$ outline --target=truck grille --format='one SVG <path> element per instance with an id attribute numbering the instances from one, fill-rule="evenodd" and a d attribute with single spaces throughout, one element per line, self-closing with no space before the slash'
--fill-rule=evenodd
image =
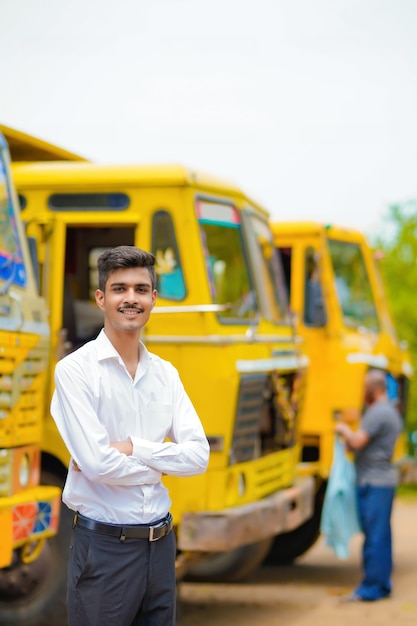
<path id="1" fill-rule="evenodd" d="M 299 408 L 299 402 L 302 398 L 304 387 L 300 378 L 301 372 L 274 372 L 267 373 L 254 373 L 241 376 L 233 437 L 230 458 L 231 465 L 259 458 L 284 449 L 293 448 L 296 443 L 296 424 Z"/>
<path id="2" fill-rule="evenodd" d="M 5 448 L 24 445 L 40 439 L 43 415 L 43 397 L 44 373 L 46 365 L 46 350 L 39 338 L 25 335 L 23 342 L 22 337 L 9 333 L 8 344 L 3 346 L 0 358 L 0 447 Z"/>
<path id="3" fill-rule="evenodd" d="M 249 374 L 241 377 L 239 392 L 238 404 L 236 413 L 234 435 L 230 455 L 230 464 L 238 463 L 250 460 L 260 456 L 261 448 L 260 427 L 264 397 L 264 392 L 266 388 L 267 378 L 267 374 Z"/>

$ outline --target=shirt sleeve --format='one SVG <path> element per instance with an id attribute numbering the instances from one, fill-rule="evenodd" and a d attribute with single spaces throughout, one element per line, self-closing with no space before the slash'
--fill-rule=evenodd
<path id="1" fill-rule="evenodd" d="M 363 418 L 361 422 L 360 427 L 371 439 L 380 433 L 383 427 L 384 423 L 378 410 L 376 410 L 376 407 L 371 406 L 365 412 Z"/>
<path id="2" fill-rule="evenodd" d="M 200 420 L 190 399 L 186 393 L 177 372 L 175 370 L 173 385 L 173 415 L 172 426 L 169 436 L 169 441 L 158 443 L 131 435 L 130 439 L 133 445 L 133 456 L 147 465 L 165 474 L 176 476 L 190 476 L 203 473 L 207 468 L 209 457 L 209 445 Z"/>
<path id="3" fill-rule="evenodd" d="M 94 408 L 92 392 L 88 385 L 88 376 L 79 363 L 69 360 L 64 360 L 57 363 L 55 371 L 55 389 L 51 404 L 51 413 L 63 440 L 73 459 L 86 477 L 91 481 L 116 485 L 134 485 L 157 484 L 161 479 L 161 471 L 156 468 L 149 467 L 142 459 L 132 456 L 128 456 L 111 447 L 108 433 L 101 423 Z"/>

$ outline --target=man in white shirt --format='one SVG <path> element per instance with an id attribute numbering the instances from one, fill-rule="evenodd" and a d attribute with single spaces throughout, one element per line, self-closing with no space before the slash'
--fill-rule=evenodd
<path id="1" fill-rule="evenodd" d="M 147 322 L 156 299 L 155 256 L 132 246 L 121 246 L 104 252 L 98 259 L 99 287 L 96 292 L 96 303 L 104 313 L 104 328 L 97 337 L 57 363 L 55 374 L 55 389 L 50 411 L 72 457 L 63 494 L 63 502 L 75 512 L 68 568 L 68 626 L 172 626 L 175 621 L 175 536 L 171 531 L 170 498 L 161 481 L 163 475 L 189 476 L 205 472 L 209 457 L 209 446 L 200 421 L 175 368 L 168 362 L 149 352 L 140 340 L 141 331 Z"/>

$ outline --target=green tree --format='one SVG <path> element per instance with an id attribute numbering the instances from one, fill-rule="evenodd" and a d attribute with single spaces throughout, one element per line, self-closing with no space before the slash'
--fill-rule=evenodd
<path id="1" fill-rule="evenodd" d="M 414 369 L 417 374 L 417 200 L 404 203 L 390 206 L 384 219 L 382 228 L 371 240 L 372 245 L 383 252 L 380 262 L 380 266 L 388 297 L 393 320 L 399 339 L 407 341 Z M 417 430 L 417 376 L 414 375 L 410 388 L 408 411 L 409 430 Z"/>

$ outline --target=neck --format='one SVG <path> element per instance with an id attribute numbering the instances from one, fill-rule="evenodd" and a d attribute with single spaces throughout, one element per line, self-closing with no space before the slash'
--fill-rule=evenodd
<path id="1" fill-rule="evenodd" d="M 109 329 L 106 325 L 104 329 L 106 335 L 119 354 L 133 379 L 134 377 L 140 357 L 139 351 L 140 331 L 128 332 L 125 331 L 119 332 L 113 328 Z"/>
<path id="2" fill-rule="evenodd" d="M 389 399 L 386 393 L 382 393 L 377 395 L 376 394 L 374 402 L 377 403 L 384 402 L 388 402 L 389 400 Z"/>

